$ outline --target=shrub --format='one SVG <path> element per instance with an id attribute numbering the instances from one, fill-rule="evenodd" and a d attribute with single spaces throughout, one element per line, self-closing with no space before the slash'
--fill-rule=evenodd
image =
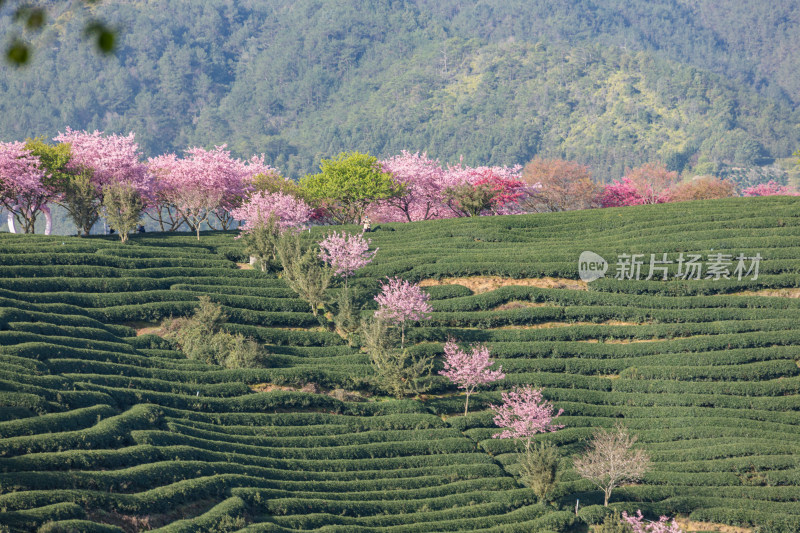
<path id="1" fill-rule="evenodd" d="M 117 231 L 123 243 L 127 242 L 129 232 L 137 228 L 140 222 L 144 208 L 144 204 L 140 194 L 132 185 L 117 183 L 103 186 L 103 213 L 110 226 Z"/>
<path id="2" fill-rule="evenodd" d="M 164 323 L 165 337 L 174 341 L 187 358 L 232 368 L 250 368 L 263 366 L 266 353 L 262 346 L 240 333 L 232 334 L 220 329 L 226 323 L 227 317 L 219 304 L 213 303 L 207 295 L 198 296 L 200 302 L 192 317 L 188 318 L 169 319 Z"/>
<path id="3" fill-rule="evenodd" d="M 410 355 L 408 350 L 394 348 L 395 344 L 386 322 L 379 318 L 372 318 L 364 323 L 361 329 L 361 335 L 363 344 L 369 354 L 371 363 L 376 374 L 380 385 L 384 390 L 399 399 L 408 394 L 418 394 L 428 389 L 427 379 L 433 367 L 433 357 L 425 354 Z"/>
<path id="4" fill-rule="evenodd" d="M 556 486 L 559 480 L 560 474 L 559 468 L 560 460 L 557 448 L 549 442 L 539 442 L 526 451 L 520 458 L 520 473 L 523 484 L 534 491 L 540 503 L 546 503 L 550 494 Z"/>
<path id="5" fill-rule="evenodd" d="M 281 237 L 278 243 L 278 253 L 283 269 L 283 277 L 289 287 L 293 290 L 310 305 L 312 313 L 317 318 L 320 308 L 330 301 L 327 292 L 333 273 L 332 268 L 322 263 L 319 258 L 319 252 L 314 245 L 308 246 L 302 244 L 298 234 L 287 231 Z"/>

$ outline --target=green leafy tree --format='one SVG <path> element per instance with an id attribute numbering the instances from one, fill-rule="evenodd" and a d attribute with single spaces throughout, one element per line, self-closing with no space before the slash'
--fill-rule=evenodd
<path id="1" fill-rule="evenodd" d="M 265 221 L 260 218 L 253 228 L 248 232 L 244 234 L 243 238 L 246 246 L 245 250 L 248 255 L 256 258 L 256 262 L 263 272 L 271 269 L 273 263 L 277 258 L 277 249 L 281 234 L 281 230 L 278 224 L 277 218 L 274 213 Z"/>
<path id="2" fill-rule="evenodd" d="M 64 185 L 75 176 L 74 174 L 65 169 L 70 160 L 71 155 L 69 143 L 61 143 L 53 145 L 46 142 L 45 137 L 39 137 L 26 139 L 25 147 L 35 156 L 39 158 L 40 166 L 46 169 L 48 175 L 44 181 L 45 185 L 59 191 L 63 191 Z"/>
<path id="3" fill-rule="evenodd" d="M 301 187 L 307 197 L 318 204 L 325 207 L 334 221 L 341 224 L 352 223 L 360 224 L 367 206 L 377 201 L 404 194 L 404 189 L 397 186 L 390 174 L 382 171 L 377 163 L 377 158 L 369 155 L 357 152 L 342 152 L 334 159 L 322 160 L 320 166 L 321 173 L 307 176 L 301 180 Z"/>
<path id="4" fill-rule="evenodd" d="M 298 234 L 294 232 L 288 231 L 282 234 L 278 243 L 277 252 L 283 268 L 283 278 L 289 287 L 310 305 L 312 313 L 323 325 L 327 326 L 319 312 L 329 302 L 328 291 L 333 275 L 333 270 L 319 259 L 319 248 L 314 244 L 304 244 Z"/>
<path id="5" fill-rule="evenodd" d="M 426 391 L 429 387 L 430 375 L 433 368 L 433 356 L 424 354 L 412 355 L 406 349 L 398 349 L 396 335 L 392 335 L 387 321 L 378 317 L 373 317 L 363 323 L 360 331 L 363 346 L 368 354 L 379 385 L 383 390 L 399 399 L 409 394 L 419 394 Z"/>
<path id="6" fill-rule="evenodd" d="M 462 216 L 478 216 L 484 211 L 491 208 L 494 204 L 495 199 L 500 193 L 496 190 L 492 188 L 490 184 L 475 185 L 469 184 L 462 184 L 447 189 L 445 192 L 445 197 L 450 204 L 457 206 L 456 211 Z"/>
<path id="7" fill-rule="evenodd" d="M 535 493 L 540 503 L 546 503 L 549 496 L 555 488 L 559 480 L 560 474 L 560 458 L 556 447 L 548 442 L 538 442 L 526 450 L 520 459 L 520 474 L 522 482 Z"/>
<path id="8" fill-rule="evenodd" d="M 114 183 L 103 187 L 103 198 L 102 202 L 104 215 L 110 226 L 117 231 L 123 243 L 127 242 L 129 232 L 133 230 L 140 224 L 144 207 L 144 203 L 137 189 L 128 184 Z"/>
<path id="9" fill-rule="evenodd" d="M 88 236 L 92 228 L 100 217 L 101 201 L 96 185 L 92 182 L 90 170 L 85 169 L 73 175 L 62 186 L 63 195 L 60 204 L 66 209 L 70 218 L 75 224 L 79 232 L 83 231 L 83 236 Z"/>
<path id="10" fill-rule="evenodd" d="M 265 366 L 266 353 L 263 347 L 251 338 L 238 334 L 233 335 L 221 329 L 227 320 L 227 316 L 219 304 L 212 302 L 208 296 L 203 295 L 198 298 L 199 304 L 191 317 L 166 320 L 162 328 L 167 339 L 174 341 L 187 358 L 223 366 L 227 368 L 253 368 Z"/>

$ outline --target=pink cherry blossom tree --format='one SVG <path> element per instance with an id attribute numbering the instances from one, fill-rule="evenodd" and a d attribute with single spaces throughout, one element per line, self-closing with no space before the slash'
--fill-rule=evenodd
<path id="1" fill-rule="evenodd" d="M 255 188 L 255 179 L 259 176 L 279 176 L 278 170 L 266 163 L 264 154 L 252 156 L 250 160 L 243 162 L 239 161 L 241 174 L 235 182 L 229 183 L 221 204 L 213 213 L 224 230 L 230 229 L 233 223 L 238 218 L 233 215 L 232 211 L 246 203 Z"/>
<path id="2" fill-rule="evenodd" d="M 334 231 L 319 243 L 320 249 L 320 258 L 326 264 L 332 267 L 336 276 L 344 277 L 346 287 L 349 278 L 357 270 L 369 264 L 373 259 L 378 249 L 370 251 L 369 247 L 371 243 L 371 239 L 365 239 L 362 234 L 349 234 L 344 232 L 340 234 Z"/>
<path id="3" fill-rule="evenodd" d="M 91 171 L 92 181 L 100 192 L 104 185 L 116 183 L 133 186 L 146 199 L 149 195 L 152 184 L 152 176 L 148 171 L 147 166 L 140 161 L 141 154 L 133 132 L 125 136 L 112 134 L 108 135 L 96 130 L 92 132 L 71 130 L 68 126 L 65 133 L 61 133 L 53 139 L 57 142 L 69 144 L 71 151 L 70 161 L 67 168 L 74 171 L 87 169 Z"/>
<path id="4" fill-rule="evenodd" d="M 251 231 L 259 224 L 266 223 L 270 216 L 274 215 L 278 228 L 282 231 L 292 228 L 301 228 L 307 225 L 312 215 L 312 208 L 302 200 L 288 194 L 277 192 L 272 193 L 260 191 L 249 196 L 241 206 L 231 210 L 230 214 L 234 219 L 244 222 L 240 227 L 243 233 Z"/>
<path id="5" fill-rule="evenodd" d="M 489 349 L 484 345 L 472 346 L 469 352 L 460 349 L 451 338 L 444 346 L 445 357 L 443 370 L 438 373 L 448 378 L 460 388 L 465 390 L 466 398 L 464 416 L 468 414 L 469 397 L 480 385 L 487 384 L 505 378 L 501 365 L 497 370 L 489 370 L 495 361 L 491 359 Z"/>
<path id="6" fill-rule="evenodd" d="M 378 303 L 379 307 L 375 314 L 377 318 L 399 325 L 401 329 L 401 350 L 404 346 L 404 335 L 406 321 L 421 321 L 429 318 L 432 308 L 428 302 L 430 295 L 423 291 L 419 284 L 413 284 L 397 277 L 389 279 L 387 283 L 381 285 L 381 293 L 374 298 Z"/>
<path id="7" fill-rule="evenodd" d="M 278 246 L 281 238 L 285 232 L 292 229 L 297 230 L 307 225 L 313 210 L 303 201 L 291 195 L 280 191 L 270 192 L 261 190 L 253 194 L 239 207 L 231 210 L 230 215 L 233 219 L 243 222 L 240 233 L 237 239 L 243 237 L 246 244 L 246 252 L 250 254 L 251 264 L 258 262 L 263 272 L 272 267 L 270 262 L 277 259 Z"/>
<path id="8" fill-rule="evenodd" d="M 91 133 L 84 131 L 77 131 L 67 128 L 65 133 L 60 133 L 53 140 L 70 146 L 70 158 L 65 168 L 73 176 L 63 184 L 63 203 L 78 226 L 87 235 L 99 216 L 102 203 L 104 187 L 118 185 L 132 188 L 147 208 L 152 204 L 153 178 L 146 165 L 140 161 L 141 154 L 133 132 L 125 136 L 112 134 L 106 135 L 97 130 Z"/>
<path id="9" fill-rule="evenodd" d="M 623 522 L 630 526 L 634 533 L 683 533 L 683 531 L 674 519 L 670 520 L 667 516 L 661 516 L 658 522 L 655 522 L 644 519 L 641 510 L 637 510 L 637 516 L 628 515 L 624 510 L 622 513 Z"/>
<path id="10" fill-rule="evenodd" d="M 198 239 L 202 223 L 209 223 L 209 219 L 219 208 L 230 208 L 230 199 L 245 194 L 248 186 L 245 181 L 247 170 L 241 160 L 233 159 L 223 145 L 210 150 L 196 147 L 190 148 L 185 151 L 186 156 L 181 159 L 172 153 L 149 159 L 148 165 L 159 181 L 156 189 L 160 207 L 174 208 L 188 226 L 195 231 Z"/>
<path id="11" fill-rule="evenodd" d="M 602 207 L 616 207 L 633 205 L 654 204 L 663 203 L 670 200 L 670 189 L 678 180 L 678 172 L 668 171 L 665 165 L 661 163 L 648 163 L 638 167 L 627 170 L 625 176 L 620 180 L 605 186 L 599 197 L 600 202 Z"/>
<path id="12" fill-rule="evenodd" d="M 51 227 L 50 211 L 46 203 L 55 197 L 55 191 L 44 183 L 47 174 L 40 164 L 40 159 L 29 152 L 23 142 L 0 143 L 0 203 L 8 212 L 8 226 L 11 233 L 15 233 L 15 222 L 19 223 L 24 233 L 33 233 L 36 220 L 39 213 L 44 213 L 47 221 L 45 234 L 49 234 Z"/>
<path id="13" fill-rule="evenodd" d="M 741 191 L 744 197 L 769 196 L 784 195 L 787 196 L 800 196 L 800 192 L 794 190 L 787 186 L 782 186 L 773 180 L 746 188 Z"/>
<path id="14" fill-rule="evenodd" d="M 644 199 L 630 179 L 626 178 L 620 180 L 616 180 L 612 183 L 605 186 L 599 196 L 599 200 L 601 207 L 618 207 L 634 205 L 642 205 L 646 203 Z"/>
<path id="15" fill-rule="evenodd" d="M 372 208 L 373 216 L 383 221 L 402 222 L 445 218 L 452 215 L 443 203 L 443 196 L 446 185 L 444 179 L 445 173 L 438 160 L 430 159 L 426 153 L 411 153 L 404 150 L 401 154 L 379 162 L 384 172 L 390 173 L 398 185 L 405 185 L 405 195 L 385 199 Z"/>
<path id="16" fill-rule="evenodd" d="M 553 432 L 565 426 L 554 424 L 554 420 L 564 412 L 562 408 L 556 413 L 551 403 L 543 399 L 542 391 L 529 386 L 517 387 L 511 391 L 502 393 L 501 397 L 503 404 L 499 406 L 490 405 L 491 409 L 495 412 L 494 423 L 505 430 L 496 434 L 492 438 L 511 438 L 524 443 L 526 453 L 530 453 L 532 439 L 537 433 Z"/>
<path id="17" fill-rule="evenodd" d="M 508 214 L 514 211 L 514 207 L 525 194 L 525 184 L 521 178 L 521 166 L 507 167 L 493 166 L 470 167 L 459 164 L 448 167 L 443 180 L 445 184 L 445 201 L 447 206 L 456 217 L 502 214 Z"/>

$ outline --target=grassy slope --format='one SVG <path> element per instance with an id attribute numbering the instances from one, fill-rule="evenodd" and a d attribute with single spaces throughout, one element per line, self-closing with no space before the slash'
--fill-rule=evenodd
<path id="1" fill-rule="evenodd" d="M 172 531 L 249 527 L 247 531 L 280 531 L 326 527 L 325 531 L 439 531 L 443 530 L 564 531 L 574 528 L 574 515 L 535 505 L 535 498 L 515 480 L 513 445 L 494 439 L 488 404 L 515 383 L 536 383 L 564 412 L 565 429 L 545 437 L 558 443 L 565 457 L 580 451 L 592 428 L 624 420 L 655 459 L 643 483 L 617 489 L 614 506 L 737 524 L 774 525 L 779 532 L 800 528 L 800 464 L 798 344 L 800 340 L 800 300 L 724 294 L 744 290 L 800 286 L 800 203 L 795 199 L 763 198 L 541 215 L 383 226 L 372 238 L 380 250 L 377 261 L 362 271 L 356 283 L 372 291 L 379 277 L 397 274 L 413 280 L 452 276 L 497 275 L 518 278 L 549 276 L 575 278 L 577 255 L 590 249 L 612 260 L 618 253 L 741 252 L 765 256 L 758 281 L 622 282 L 607 279 L 593 283 L 590 291 L 513 286 L 478 294 L 457 286 L 431 288 L 435 312 L 431 322 L 410 332 L 416 349 L 438 352 L 445 337 L 488 342 L 508 375 L 501 384 L 477 395 L 469 417 L 458 416 L 464 404 L 441 379 L 428 400 L 342 402 L 324 394 L 279 391 L 252 393 L 248 385 L 266 382 L 298 386 L 312 381 L 327 388 L 370 390 L 368 359 L 332 334 L 320 331 L 302 303 L 275 277 L 235 268 L 242 248 L 229 234 L 209 233 L 199 243 L 187 235 L 137 235 L 129 247 L 107 238 L 86 239 L 4 235 L 0 245 L 0 524 L 24 531 L 53 518 L 87 531 L 90 523 L 165 525 Z M 226 305 L 233 330 L 244 331 L 272 345 L 272 368 L 228 371 L 184 359 L 155 336 L 139 336 L 123 323 L 187 313 L 202 292 Z M 560 487 L 560 503 L 568 510 L 578 498 L 589 520 L 602 496 L 568 469 Z"/>

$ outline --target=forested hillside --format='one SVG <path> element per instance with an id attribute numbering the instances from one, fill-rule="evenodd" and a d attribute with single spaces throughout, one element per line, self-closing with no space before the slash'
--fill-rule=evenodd
<path id="1" fill-rule="evenodd" d="M 726 168 L 762 165 L 788 155 L 800 146 L 800 76 L 789 53 L 800 46 L 800 7 L 790 0 L 701 2 L 686 0 L 575 1 L 568 4 L 541 1 L 384 1 L 365 4 L 351 0 L 251 2 L 164 0 L 107 2 L 97 7 L 98 15 L 119 27 L 119 46 L 115 57 L 105 58 L 80 43 L 84 18 L 62 6 L 51 11 L 51 23 L 33 39 L 37 50 L 30 65 L 20 70 L 0 65 L 0 140 L 53 135 L 67 126 L 118 132 L 134 131 L 148 156 L 193 145 L 228 144 L 238 156 L 264 152 L 271 163 L 293 178 L 313 170 L 320 158 L 350 148 L 388 157 L 404 149 L 425 150 L 442 161 L 497 164 L 525 163 L 535 155 L 563 157 L 590 164 L 597 178 L 618 178 L 624 167 L 659 158 L 675 170 L 697 167 L 699 172 L 724 172 Z M 0 17 L 0 33 L 10 25 L 10 7 Z"/>

